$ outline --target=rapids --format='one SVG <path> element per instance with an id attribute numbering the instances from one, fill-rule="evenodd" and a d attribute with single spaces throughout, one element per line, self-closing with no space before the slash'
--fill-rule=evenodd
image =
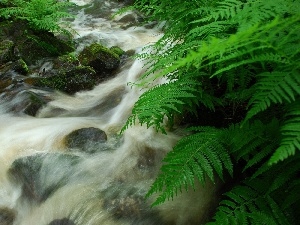
<path id="1" fill-rule="evenodd" d="M 129 115 L 134 104 L 143 91 L 139 88 L 128 86 L 128 82 L 135 82 L 145 70 L 143 61 L 130 59 L 122 66 L 116 76 L 100 84 L 90 91 L 79 92 L 72 96 L 57 92 L 46 92 L 53 100 L 40 110 L 36 117 L 25 115 L 16 115 L 6 111 L 22 99 L 22 95 L 16 95 L 13 100 L 0 99 L 0 225 L 69 225 L 73 224 L 80 225 L 187 225 L 200 224 L 207 216 L 216 191 L 209 183 L 206 187 L 200 186 L 188 193 L 183 193 L 171 201 L 154 208 L 150 208 L 151 198 L 146 200 L 144 196 L 158 173 L 162 158 L 172 147 L 181 136 L 175 132 L 164 135 L 138 125 L 132 127 L 119 136 L 120 129 L 124 124 Z M 129 26 L 125 28 L 120 15 L 111 20 L 111 16 L 121 4 L 113 1 L 72 0 L 82 8 L 77 9 L 75 18 L 71 23 L 71 28 L 77 32 L 74 36 L 78 44 L 77 51 L 81 50 L 85 46 L 95 41 L 101 42 L 109 47 L 116 45 L 126 50 L 142 51 L 142 47 L 156 41 L 162 35 L 158 27 L 150 28 Z M 65 137 L 75 129 L 94 127 L 103 130 L 107 135 L 107 142 L 101 151 L 94 154 L 88 154 L 80 152 L 72 152 L 65 146 Z M 104 7 L 99 9 L 98 16 L 86 14 L 87 9 L 92 7 L 96 2 Z M 12 176 L 14 169 L 18 172 L 22 171 L 19 167 L 23 168 L 25 174 Z M 24 185 L 24 181 L 30 181 L 29 187 Z M 32 197 L 41 196 L 41 199 Z M 32 92 L 38 91 L 32 88 Z"/>

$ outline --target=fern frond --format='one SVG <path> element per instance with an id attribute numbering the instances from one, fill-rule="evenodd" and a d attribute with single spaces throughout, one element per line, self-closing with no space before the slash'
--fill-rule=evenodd
<path id="1" fill-rule="evenodd" d="M 272 103 L 290 103 L 295 101 L 296 97 L 300 95 L 300 87 L 299 89 L 300 81 L 300 76 L 299 72 L 295 71 L 291 71 L 283 72 L 275 71 L 273 72 L 260 74 L 259 79 L 256 85 L 256 92 L 252 98 L 251 98 L 249 103 L 252 107 L 248 112 L 246 116 L 245 121 L 247 121 L 260 112 L 265 110 L 270 107 Z"/>
<path id="2" fill-rule="evenodd" d="M 190 79 L 191 76 L 183 74 L 179 78 L 164 84 L 158 85 L 142 94 L 139 99 L 135 104 L 132 110 L 132 114 L 121 131 L 122 132 L 128 127 L 133 125 L 137 120 L 141 125 L 144 124 L 148 127 L 154 126 L 157 131 L 161 131 L 162 133 L 166 133 L 164 126 L 165 126 L 165 119 L 168 119 L 169 124 L 172 124 L 173 118 L 175 114 L 179 114 L 185 112 L 190 112 L 194 113 L 195 106 L 200 103 L 210 110 L 214 110 L 214 106 L 222 102 L 215 100 L 215 98 L 203 90 L 202 91 L 201 83 L 196 82 L 194 79 Z"/>
<path id="3" fill-rule="evenodd" d="M 289 105 L 289 110 L 286 116 L 287 120 L 285 121 L 283 126 L 281 127 L 282 139 L 279 147 L 274 153 L 270 159 L 269 162 L 271 164 L 277 163 L 278 161 L 283 160 L 296 153 L 297 150 L 300 150 L 300 100 L 299 100 Z M 300 91 L 300 87 L 298 86 L 299 91 Z"/>
<path id="4" fill-rule="evenodd" d="M 174 195 L 177 195 L 179 190 L 181 193 L 183 186 L 186 190 L 189 185 L 194 187 L 195 177 L 201 182 L 204 183 L 207 176 L 214 182 L 214 171 L 218 174 L 220 178 L 223 178 L 223 172 L 225 168 L 231 175 L 233 171 L 231 160 L 227 151 L 221 143 L 219 142 L 218 137 L 221 131 L 217 129 L 208 127 L 208 128 L 202 127 L 204 128 L 197 128 L 198 133 L 190 135 L 181 139 L 170 153 L 169 152 L 163 161 L 165 163 L 161 168 L 161 173 L 160 173 L 147 194 L 148 197 L 154 193 L 160 192 L 159 196 L 153 204 L 154 205 L 160 204 L 169 199 L 173 199 Z"/>
<path id="5" fill-rule="evenodd" d="M 227 224 L 229 225 L 234 224 L 240 225 L 241 224 L 263 224 L 270 225 L 268 224 L 285 225 L 283 224 L 289 225 L 291 224 L 287 212 L 282 210 L 280 203 L 276 201 L 276 195 L 272 196 L 275 190 L 270 190 L 268 185 L 266 185 L 267 180 L 261 179 L 257 179 L 248 181 L 241 185 L 236 187 L 229 192 L 225 193 L 226 199 L 222 200 L 219 207 L 217 212 L 214 218 L 214 222 L 207 223 L 208 225 Z M 277 192 L 279 187 L 278 186 L 276 190 Z"/>

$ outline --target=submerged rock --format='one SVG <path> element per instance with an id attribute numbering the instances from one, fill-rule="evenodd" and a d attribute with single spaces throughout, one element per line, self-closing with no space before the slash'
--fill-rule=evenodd
<path id="1" fill-rule="evenodd" d="M 101 73 L 101 76 L 102 75 L 108 72 L 111 72 L 119 67 L 120 63 L 120 58 L 118 54 L 102 45 L 97 43 L 94 43 L 89 46 L 85 47 L 78 57 L 79 60 L 82 65 L 90 66 L 94 68 L 96 72 Z"/>
<path id="2" fill-rule="evenodd" d="M 0 225 L 13 225 L 14 220 L 16 216 L 16 213 L 12 210 L 8 208 L 4 207 L 0 207 Z"/>
<path id="3" fill-rule="evenodd" d="M 41 202 L 45 201 L 48 197 L 52 195 L 55 191 L 66 184 L 70 178 L 73 173 L 73 169 L 80 159 L 76 156 L 66 154 L 52 153 L 48 153 L 46 154 L 38 154 L 16 159 L 11 166 L 8 173 L 12 181 L 22 186 L 22 196 L 27 199 L 32 201 Z"/>
<path id="4" fill-rule="evenodd" d="M 74 222 L 67 218 L 62 218 L 64 219 L 57 219 L 52 221 L 47 225 L 76 225 Z"/>
<path id="5" fill-rule="evenodd" d="M 151 208 L 149 204 L 147 204 L 145 197 L 146 192 L 132 186 L 122 183 L 114 183 L 104 191 L 104 208 L 112 214 L 114 218 L 121 221 L 123 220 L 135 225 L 151 225 L 164 224 L 161 219 L 158 212 L 154 209 Z"/>
<path id="6" fill-rule="evenodd" d="M 99 151 L 108 150 L 107 145 L 106 147 L 105 143 L 107 140 L 107 136 L 105 132 L 97 128 L 91 127 L 87 128 L 82 128 L 74 131 L 67 135 L 65 139 L 66 146 L 72 151 L 78 149 L 81 151 L 89 153 L 94 153 Z"/>

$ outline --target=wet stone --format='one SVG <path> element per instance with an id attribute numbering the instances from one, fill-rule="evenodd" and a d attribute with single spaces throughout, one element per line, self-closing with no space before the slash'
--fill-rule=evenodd
<path id="1" fill-rule="evenodd" d="M 0 225 L 13 225 L 13 224 L 15 217 L 16 216 L 14 211 L 8 208 L 4 207 L 0 207 Z"/>
<path id="2" fill-rule="evenodd" d="M 22 186 L 22 197 L 32 201 L 43 202 L 57 190 L 68 182 L 73 173 L 74 168 L 79 161 L 79 157 L 71 155 L 66 154 L 54 153 L 48 153 L 46 154 L 37 154 L 25 157 L 20 158 L 15 160 L 11 166 L 8 172 L 9 176 L 13 182 L 17 184 Z"/>
<path id="3" fill-rule="evenodd" d="M 108 73 L 106 72 L 111 72 L 119 67 L 120 63 L 120 58 L 118 54 L 117 54 L 113 51 L 98 43 L 94 43 L 89 46 L 85 47 L 80 53 L 78 57 L 79 60 L 82 65 L 90 66 L 95 69 L 97 73 L 102 75 Z"/>
<path id="4" fill-rule="evenodd" d="M 122 183 L 117 182 L 112 184 L 109 188 L 104 191 L 104 208 L 112 214 L 114 218 L 120 221 L 123 220 L 132 224 L 137 225 L 152 225 L 163 224 L 159 215 L 157 211 L 149 206 L 145 200 L 145 191 L 139 189 L 128 184 Z"/>
<path id="5" fill-rule="evenodd" d="M 50 222 L 48 225 L 76 225 L 74 222 L 67 218 L 62 218 L 64 219 L 56 219 Z"/>
<path id="6" fill-rule="evenodd" d="M 82 128 L 74 131 L 67 135 L 65 141 L 66 145 L 71 151 L 78 150 L 88 153 L 93 153 L 106 150 L 109 150 L 106 144 L 105 144 L 107 140 L 107 136 L 105 132 L 100 129 L 92 127 L 88 127 L 90 128 Z"/>
<path id="7" fill-rule="evenodd" d="M 138 157 L 137 165 L 139 169 L 146 169 L 154 166 L 155 165 L 156 155 L 156 151 L 154 149 L 146 147 L 143 151 L 142 150 L 139 159 Z"/>

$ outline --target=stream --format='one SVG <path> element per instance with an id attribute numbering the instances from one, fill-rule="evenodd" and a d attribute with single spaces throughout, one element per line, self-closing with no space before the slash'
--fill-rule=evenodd
<path id="1" fill-rule="evenodd" d="M 126 85 L 136 81 L 145 70 L 143 61 L 135 59 L 127 59 L 115 76 L 97 85 L 93 90 L 78 92 L 72 96 L 56 91 L 43 92 L 52 100 L 39 111 L 35 117 L 27 115 L 17 115 L 6 111 L 22 100 L 23 94 L 15 95 L 14 99 L 7 100 L 0 97 L 0 225 L 192 225 L 201 224 L 209 215 L 210 208 L 215 198 L 215 188 L 210 184 L 183 193 L 162 205 L 152 208 L 150 206 L 156 196 L 146 199 L 144 197 L 159 172 L 162 160 L 180 138 L 180 133 L 174 132 L 167 135 L 158 133 L 152 128 L 148 129 L 138 124 L 119 135 L 120 130 L 130 115 L 132 107 L 144 90 L 138 87 Z M 91 43 L 98 42 L 108 47 L 119 46 L 125 51 L 132 50 L 137 53 L 143 51 L 143 47 L 157 41 L 162 34 L 158 26 L 133 26 L 139 21 L 139 15 L 133 12 L 111 18 L 122 4 L 120 2 L 97 0 L 73 0 L 78 6 L 75 18 L 71 21 L 78 52 Z M 84 128 L 98 128 L 105 132 L 108 141 L 86 146 L 84 152 L 66 146 L 66 136 L 72 132 Z M 47 62 L 39 66 L 41 69 L 46 67 Z M 32 92 L 42 91 L 32 88 Z"/>

